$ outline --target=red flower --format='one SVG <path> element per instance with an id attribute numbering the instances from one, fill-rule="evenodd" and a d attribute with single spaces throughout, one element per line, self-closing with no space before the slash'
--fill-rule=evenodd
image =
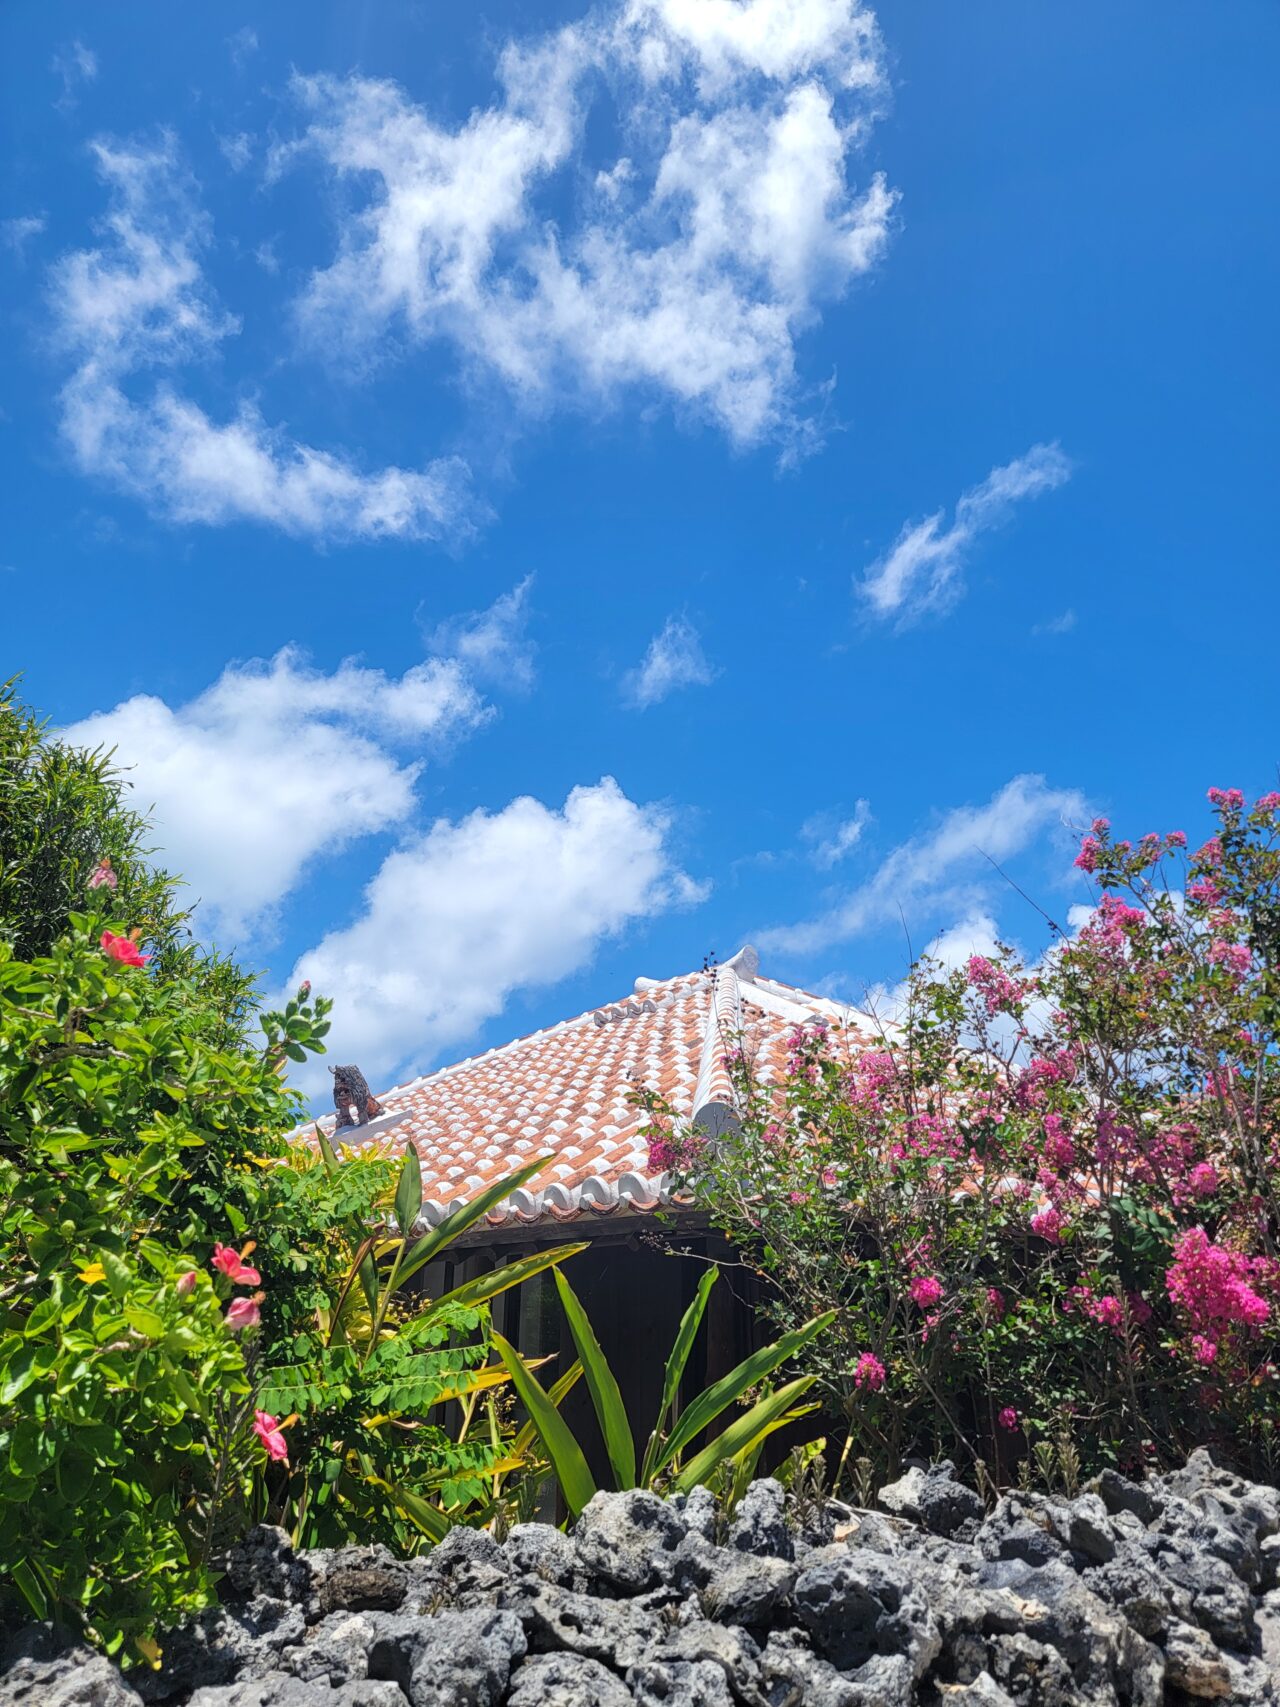
<path id="1" fill-rule="evenodd" d="M 255 1411 L 254 1429 L 268 1456 L 273 1460 L 288 1463 L 287 1444 L 281 1429 L 280 1420 L 260 1409 Z"/>
<path id="2" fill-rule="evenodd" d="M 243 1256 L 253 1249 L 252 1245 L 247 1245 L 242 1254 L 220 1243 L 215 1245 L 212 1264 L 218 1271 L 229 1278 L 233 1284 L 244 1285 L 260 1285 L 261 1277 L 259 1271 L 243 1262 Z"/>
<path id="3" fill-rule="evenodd" d="M 133 966 L 145 966 L 151 956 L 140 953 L 135 943 L 128 936 L 118 935 L 108 929 L 103 931 L 100 940 L 100 946 L 109 956 L 126 965 Z"/>
<path id="4" fill-rule="evenodd" d="M 234 1333 L 258 1326 L 261 1319 L 259 1304 L 256 1299 L 240 1297 L 232 1300 L 228 1308 L 225 1319 L 227 1327 Z"/>

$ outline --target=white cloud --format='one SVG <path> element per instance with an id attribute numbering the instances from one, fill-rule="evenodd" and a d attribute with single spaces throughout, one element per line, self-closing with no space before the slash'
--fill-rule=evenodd
<path id="1" fill-rule="evenodd" d="M 447 339 L 477 371 L 496 376 L 532 409 L 579 399 L 608 402 L 627 387 L 657 393 L 690 414 L 714 421 L 740 446 L 774 437 L 792 451 L 813 431 L 802 417 L 795 343 L 820 310 L 872 266 L 887 242 L 894 197 L 878 175 L 857 190 L 849 175 L 882 82 L 873 16 L 854 0 L 634 0 L 526 44 L 508 44 L 498 61 L 499 98 L 455 128 L 438 125 L 394 83 L 359 78 L 299 77 L 294 88 L 310 119 L 304 138 L 277 151 L 278 169 L 304 150 L 316 151 L 336 175 L 369 186 L 368 198 L 344 225 L 336 261 L 315 274 L 299 306 L 301 324 L 317 341 L 374 359 L 390 326 L 417 342 Z M 584 172 L 586 115 L 606 92 L 613 94 L 622 150 Z M 571 208 L 541 209 L 538 195 L 558 176 L 568 179 Z"/>
<path id="2" fill-rule="evenodd" d="M 0 239 L 20 260 L 24 258 L 27 244 L 46 229 L 47 219 L 44 214 L 13 217 L 0 223 Z"/>
<path id="3" fill-rule="evenodd" d="M 62 94 L 53 104 L 59 111 L 69 111 L 77 104 L 78 92 L 82 86 L 95 80 L 98 73 L 97 55 L 78 39 L 56 51 L 49 67 L 62 81 Z"/>
<path id="4" fill-rule="evenodd" d="M 210 231 L 195 202 L 194 186 L 179 165 L 173 140 L 167 136 L 153 148 L 95 142 L 92 151 L 111 200 L 101 247 L 67 254 L 53 272 L 53 303 L 60 340 L 78 363 L 60 395 L 63 435 L 80 468 L 135 495 L 157 512 L 178 521 L 219 525 L 246 519 L 324 541 L 354 537 L 420 539 L 465 533 L 472 526 L 467 467 L 455 458 L 440 459 L 420 471 L 391 467 L 367 474 L 342 455 L 298 442 L 245 402 L 231 422 L 217 423 L 161 376 L 179 364 L 208 359 L 240 325 L 220 308 L 202 273 L 200 258 Z"/>
<path id="5" fill-rule="evenodd" d="M 1035 624 L 1032 629 L 1033 637 L 1065 635 L 1075 628 L 1078 619 L 1074 610 L 1069 608 L 1057 616 L 1040 623 Z"/>
<path id="6" fill-rule="evenodd" d="M 1042 776 L 1027 774 L 1014 777 L 983 805 L 956 807 L 945 813 L 932 829 L 893 848 L 872 875 L 818 918 L 760 933 L 761 944 L 794 953 L 813 952 L 898 919 L 900 911 L 911 924 L 913 914 L 945 906 L 951 911 L 976 912 L 992 876 L 990 861 L 1003 862 L 1023 852 L 1055 827 L 1087 818 L 1087 803 L 1079 791 L 1050 788 Z"/>
<path id="7" fill-rule="evenodd" d="M 246 131 L 218 136 L 218 147 L 231 169 L 236 172 L 242 171 L 248 164 L 252 156 L 254 138 Z"/>
<path id="8" fill-rule="evenodd" d="M 469 613 L 437 626 L 429 639 L 433 651 L 451 654 L 480 679 L 501 682 L 506 686 L 526 690 L 534 684 L 534 648 L 525 633 L 528 616 L 528 598 L 534 577 L 529 574 L 510 592 L 499 597 L 487 610 Z"/>
<path id="9" fill-rule="evenodd" d="M 709 684 L 716 674 L 705 656 L 697 630 L 684 618 L 671 616 L 651 642 L 640 665 L 623 676 L 622 687 L 624 699 L 635 708 L 644 709 L 663 700 L 671 693 L 683 687 Z"/>
<path id="10" fill-rule="evenodd" d="M 847 856 L 860 841 L 871 816 L 869 802 L 865 799 L 858 799 L 852 817 L 845 819 L 834 813 L 822 813 L 811 818 L 802 826 L 801 837 L 812 845 L 811 859 L 820 867 L 829 868 Z"/>
<path id="11" fill-rule="evenodd" d="M 251 26 L 243 26 L 226 39 L 231 59 L 237 69 L 242 69 L 252 55 L 257 52 L 259 45 L 257 33 Z"/>
<path id="12" fill-rule="evenodd" d="M 1070 478 L 1071 463 L 1056 444 L 1039 444 L 1013 462 L 994 469 L 980 484 L 961 495 L 950 528 L 944 528 L 941 510 L 920 522 L 907 524 L 890 552 L 867 569 L 856 585 L 872 616 L 895 619 L 901 627 L 929 612 L 943 611 L 962 595 L 961 571 L 976 537 L 1006 522 L 1015 503 L 1059 487 Z"/>
<path id="13" fill-rule="evenodd" d="M 475 686 L 470 665 L 456 656 L 433 656 L 396 678 L 348 659 L 329 674 L 312 668 L 297 650 L 288 647 L 270 661 L 230 665 L 209 689 L 176 708 L 149 694 L 135 697 L 66 729 L 63 738 L 77 745 L 113 747 L 129 773 L 137 806 L 153 812 L 161 861 L 183 876 L 223 934 L 243 936 L 270 930 L 274 913 L 313 862 L 359 839 L 407 822 L 416 807 L 415 788 L 424 749 L 436 750 L 474 729 L 493 714 Z"/>
<path id="14" fill-rule="evenodd" d="M 610 777 L 596 785 L 574 788 L 559 811 L 525 796 L 495 813 L 478 811 L 458 822 L 439 820 L 425 835 L 389 855 L 365 892 L 363 913 L 351 926 L 332 932 L 298 960 L 289 983 L 310 977 L 314 988 L 335 998 L 331 1057 L 358 1062 L 369 1078 L 382 1083 L 403 1064 L 423 1071 L 444 1048 L 468 1037 L 502 1010 L 513 991 L 550 985 L 587 965 L 601 942 L 633 922 L 698 899 L 701 892 L 672 861 L 669 818 L 661 808 L 632 803 Z M 326 1080 L 321 1067 L 302 1079 L 312 1089 Z"/>

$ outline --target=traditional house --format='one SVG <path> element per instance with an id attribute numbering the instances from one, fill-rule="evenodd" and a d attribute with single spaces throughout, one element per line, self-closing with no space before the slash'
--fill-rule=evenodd
<path id="1" fill-rule="evenodd" d="M 817 1021 L 855 1029 L 867 1024 L 857 1011 L 762 976 L 756 951 L 746 946 L 724 964 L 662 980 L 640 977 L 625 998 L 377 1094 L 366 1123 L 340 1132 L 348 1146 L 375 1144 L 395 1155 L 414 1142 L 424 1175 L 424 1216 L 432 1225 L 539 1154 L 550 1154 L 548 1166 L 451 1245 L 443 1262 L 426 1271 L 426 1288 L 435 1294 L 502 1262 L 552 1244 L 583 1240 L 590 1243 L 566 1268 L 619 1379 L 629 1415 L 647 1425 L 658 1406 L 664 1364 L 682 1314 L 708 1261 L 723 1267 L 689 1379 L 698 1386 L 726 1372 L 757 1343 L 758 1280 L 692 1206 L 673 1195 L 670 1176 L 650 1169 L 645 1115 L 628 1100 L 638 1086 L 661 1092 L 677 1110 L 713 1137 L 735 1124 L 733 1088 L 723 1060 L 729 1039 L 742 1038 L 762 1082 L 782 1075 L 793 1029 Z M 549 1274 L 495 1300 L 496 1325 L 527 1355 L 555 1352 L 568 1364 L 573 1354 Z M 586 1425 L 585 1395 L 572 1396 L 574 1427 Z"/>

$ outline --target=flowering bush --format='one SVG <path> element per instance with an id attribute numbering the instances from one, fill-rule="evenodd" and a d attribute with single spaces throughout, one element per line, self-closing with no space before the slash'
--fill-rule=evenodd
<path id="1" fill-rule="evenodd" d="M 898 1010 L 871 1035 L 810 1026 L 795 1033 L 783 1084 L 757 1083 L 748 1038 L 727 1039 L 726 1062 L 735 1081 L 742 1129 L 706 1144 L 649 1096 L 659 1156 L 770 1279 L 774 1325 L 786 1327 L 835 1306 L 838 1324 L 803 1354 L 856 1448 L 888 1474 L 907 1451 L 979 1459 L 1000 1480 L 1035 1446 L 1068 1434 L 1083 1466 L 1168 1463 L 1208 1440 L 1246 1466 L 1276 1476 L 1280 1346 L 1280 794 L 1247 805 L 1238 790 L 1212 790 L 1216 831 L 1191 855 L 1181 833 L 1118 842 L 1100 818 L 1082 841 L 1076 863 L 1096 884 L 1095 904 L 1073 937 L 1058 936 L 1033 968 L 1005 949 L 952 971 L 925 960 L 912 969 Z"/>
<path id="2" fill-rule="evenodd" d="M 255 1267 L 211 1232 L 246 1222 L 278 1188 L 262 1152 L 280 1149 L 295 1106 L 278 1073 L 285 1045 L 316 1044 L 317 1012 L 296 1005 L 266 1018 L 260 1047 L 218 1048 L 208 1041 L 210 993 L 189 980 L 158 978 L 132 938 L 95 915 L 71 915 L 70 928 L 49 954 L 22 962 L 0 941 L 0 1452 L 8 1469 L 0 1484 L 0 1599 L 9 1611 L 68 1619 L 126 1659 L 152 1654 L 151 1633 L 166 1618 L 208 1597 L 213 1521 L 230 1500 L 247 1500 L 275 1439 L 247 1452 L 227 1450 L 252 1404 L 249 1358 L 261 1356 L 261 1308 L 272 1287 Z M 91 899 L 113 907 L 111 885 L 98 883 Z"/>

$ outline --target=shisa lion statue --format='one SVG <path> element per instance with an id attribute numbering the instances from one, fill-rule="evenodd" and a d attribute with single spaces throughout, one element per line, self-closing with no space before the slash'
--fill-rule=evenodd
<path id="1" fill-rule="evenodd" d="M 385 1112 L 383 1107 L 371 1093 L 365 1077 L 356 1065 L 330 1067 L 334 1080 L 333 1095 L 337 1117 L 335 1131 L 363 1125 L 369 1120 Z M 351 1119 L 352 1106 L 357 1118 Z"/>

